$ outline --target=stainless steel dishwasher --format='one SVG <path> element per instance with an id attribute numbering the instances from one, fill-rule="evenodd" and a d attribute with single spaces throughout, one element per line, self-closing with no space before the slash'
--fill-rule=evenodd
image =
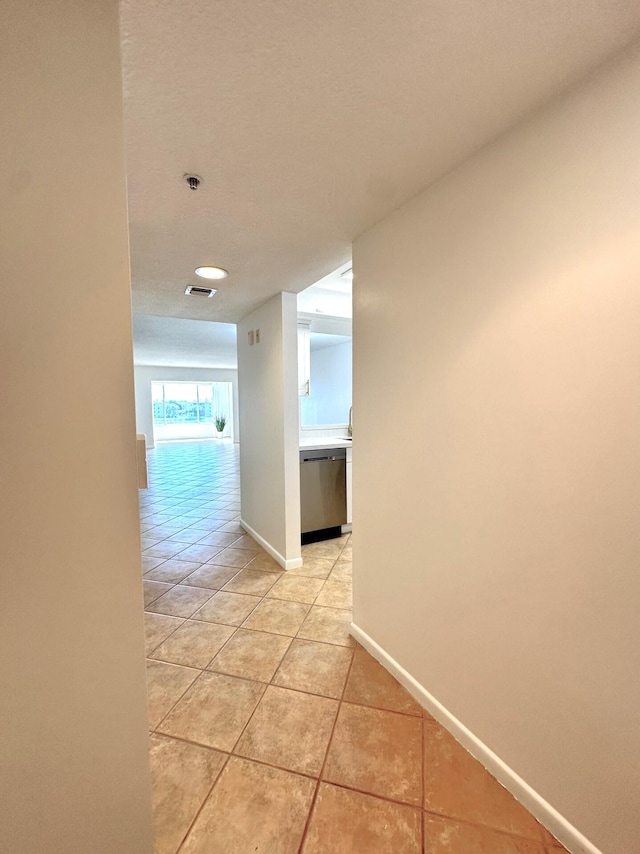
<path id="1" fill-rule="evenodd" d="M 320 449 L 300 451 L 301 528 L 303 543 L 340 536 L 342 525 L 346 524 L 346 448 L 336 448 L 334 449 Z"/>

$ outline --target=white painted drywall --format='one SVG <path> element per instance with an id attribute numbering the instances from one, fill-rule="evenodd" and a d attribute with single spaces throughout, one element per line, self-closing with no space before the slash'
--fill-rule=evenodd
<path id="1" fill-rule="evenodd" d="M 297 311 L 295 294 L 279 293 L 238 323 L 238 360 L 242 520 L 284 566 L 291 568 L 301 565 L 297 369 Z M 249 332 L 261 334 L 259 343 L 249 344 Z"/>
<path id="2" fill-rule="evenodd" d="M 153 411 L 151 382 L 156 381 L 167 381 L 232 382 L 233 408 L 233 437 L 235 442 L 239 441 L 238 414 L 237 370 L 226 369 L 196 368 L 170 366 L 142 365 L 135 365 L 135 399 L 137 432 L 147 435 L 147 448 L 154 448 Z"/>
<path id="3" fill-rule="evenodd" d="M 354 527 L 357 533 L 354 591 L 354 622 L 605 854 L 626 854 L 637 849 L 640 778 L 640 644 L 637 637 L 640 606 L 640 398 L 638 380 L 640 361 L 640 53 L 635 49 L 483 151 L 359 238 L 354 244 L 354 407 L 357 413 L 354 485 Z M 397 417 L 402 440 L 392 443 L 380 426 L 379 391 Z"/>
<path id="4" fill-rule="evenodd" d="M 3 510 L 0 519 L 3 572 L 0 625 L 2 700 L 0 704 L 0 848 L 11 853 L 62 852 L 73 854 L 145 854 L 152 851 L 151 812 L 144 662 L 143 603 L 140 565 L 127 222 L 122 129 L 118 15 L 117 0 L 6 0 L 1 6 L 0 100 L 5 118 L 0 145 L 0 251 L 3 283 L 0 328 L 3 415 L 0 428 Z"/>
<path id="5" fill-rule="evenodd" d="M 310 359 L 310 396 L 300 397 L 301 417 L 301 424 L 306 426 L 327 425 L 347 425 L 352 398 L 352 341 L 311 350 Z"/>

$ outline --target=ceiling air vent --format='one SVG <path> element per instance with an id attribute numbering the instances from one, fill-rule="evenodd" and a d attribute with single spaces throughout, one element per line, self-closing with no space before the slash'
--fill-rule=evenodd
<path id="1" fill-rule="evenodd" d="M 185 295 L 196 295 L 208 297 L 213 297 L 217 290 L 213 288 L 204 287 L 198 286 L 188 286 L 185 290 Z"/>

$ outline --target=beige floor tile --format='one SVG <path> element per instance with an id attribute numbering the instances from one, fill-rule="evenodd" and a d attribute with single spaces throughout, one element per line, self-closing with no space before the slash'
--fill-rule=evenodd
<path id="1" fill-rule="evenodd" d="M 200 587 L 213 590 L 221 590 L 238 572 L 237 568 L 219 566 L 207 564 L 200 567 L 183 579 L 182 584 Z"/>
<path id="2" fill-rule="evenodd" d="M 223 527 L 225 524 L 233 522 L 237 527 L 237 531 L 239 535 L 244 534 L 244 530 L 237 519 L 237 511 L 221 508 L 210 515 L 209 520 L 215 523 L 215 527 L 220 530 L 230 531 L 230 529 Z"/>
<path id="3" fill-rule="evenodd" d="M 171 735 L 224 751 L 231 751 L 264 692 L 265 686 L 260 683 L 216 673 L 203 672 L 164 721 L 159 729 L 163 734 Z"/>
<path id="4" fill-rule="evenodd" d="M 193 536 L 187 531 L 177 531 L 177 533 L 171 535 L 171 537 L 167 540 L 161 541 L 164 543 L 174 544 L 180 547 L 180 551 L 184 551 L 185 547 L 194 545 Z"/>
<path id="5" fill-rule="evenodd" d="M 184 550 L 188 546 L 194 544 L 194 535 L 187 531 L 178 531 L 169 538 L 163 541 L 163 543 L 180 545 L 180 550 Z"/>
<path id="6" fill-rule="evenodd" d="M 193 544 L 208 545 L 206 544 L 201 544 L 202 538 L 214 532 L 217 527 L 218 523 L 208 518 L 205 520 L 200 520 L 195 522 L 190 520 L 189 526 L 179 533 L 180 536 L 185 535 L 190 535 Z"/>
<path id="7" fill-rule="evenodd" d="M 247 566 L 247 568 L 257 570 L 278 573 L 283 573 L 284 571 L 282 567 L 271 556 L 266 553 L 260 553 L 254 557 Z"/>
<path id="8" fill-rule="evenodd" d="M 176 585 L 150 605 L 147 609 L 150 612 L 188 618 L 211 598 L 213 591 L 191 586 Z"/>
<path id="9" fill-rule="evenodd" d="M 244 549 L 259 553 L 265 553 L 261 546 L 257 542 L 254 538 L 247 534 L 243 534 L 233 544 L 233 549 Z"/>
<path id="10" fill-rule="evenodd" d="M 147 661 L 147 701 L 149 725 L 150 729 L 155 729 L 170 710 L 199 675 L 200 671 L 158 661 Z"/>
<path id="11" fill-rule="evenodd" d="M 329 579 L 335 581 L 352 582 L 352 562 L 341 558 L 336 561 L 330 574 Z"/>
<path id="12" fill-rule="evenodd" d="M 209 670 L 269 683 L 291 642 L 291 638 L 281 635 L 242 629 L 238 629 L 233 637 L 209 664 Z"/>
<path id="13" fill-rule="evenodd" d="M 145 520 L 153 523 L 157 525 L 166 524 L 176 520 L 179 514 L 175 512 L 169 512 L 161 510 L 160 511 L 156 511 L 146 516 Z"/>
<path id="14" fill-rule="evenodd" d="M 174 585 L 167 583 L 159 582 L 143 579 L 144 605 L 147 606 L 157 599 L 166 592 Z"/>
<path id="15" fill-rule="evenodd" d="M 294 639 L 272 682 L 279 686 L 333 698 L 340 700 L 353 654 L 350 648 L 300 639 Z"/>
<path id="16" fill-rule="evenodd" d="M 206 535 L 197 541 L 199 545 L 207 545 L 218 546 L 221 550 L 235 543 L 238 539 L 238 535 L 234 533 L 223 532 L 219 531 L 215 531 Z"/>
<path id="17" fill-rule="evenodd" d="M 352 604 L 352 591 L 350 582 L 339 581 L 329 578 L 325 583 L 316 600 L 316 604 L 336 608 L 351 608 Z"/>
<path id="18" fill-rule="evenodd" d="M 249 562 L 256 557 L 256 552 L 250 550 L 231 547 L 223 550 L 215 555 L 215 564 L 240 568 L 246 567 Z"/>
<path id="19" fill-rule="evenodd" d="M 317 558 L 330 559 L 334 561 L 338 559 L 342 552 L 345 544 L 339 537 L 338 539 L 322 541 L 303 546 L 302 553 L 303 560 L 310 558 Z"/>
<path id="20" fill-rule="evenodd" d="M 385 711 L 343 703 L 340 709 L 323 776 L 326 781 L 348 786 L 372 794 L 418 806 L 422 804 L 422 756 L 422 719 Z"/>
<path id="21" fill-rule="evenodd" d="M 249 854 L 254 851 L 269 854 L 296 854 L 299 848 L 315 787 L 314 781 L 296 774 L 265 766 L 236 757 L 231 757 L 194 825 L 182 849 L 180 854 Z"/>
<path id="22" fill-rule="evenodd" d="M 334 561 L 330 559 L 309 557 L 304 557 L 303 566 L 286 572 L 289 575 L 325 579 L 328 577 L 334 566 Z"/>
<path id="23" fill-rule="evenodd" d="M 184 549 L 184 545 L 165 540 L 147 549 L 143 552 L 143 557 L 155 557 L 165 559 L 171 558 Z"/>
<path id="24" fill-rule="evenodd" d="M 142 534 L 141 539 L 141 547 L 143 551 L 148 548 L 162 541 L 162 538 L 150 537 Z"/>
<path id="25" fill-rule="evenodd" d="M 213 623 L 187 620 L 162 643 L 153 652 L 153 658 L 181 665 L 204 669 L 234 633 L 234 627 Z"/>
<path id="26" fill-rule="evenodd" d="M 272 599 L 264 599 L 244 622 L 243 627 L 263 631 L 286 635 L 293 637 L 303 623 L 310 606 L 302 603 L 284 601 Z"/>
<path id="27" fill-rule="evenodd" d="M 229 521 L 219 527 L 218 530 L 225 532 L 237 533 L 241 535 L 245 533 L 244 530 L 238 521 Z"/>
<path id="28" fill-rule="evenodd" d="M 246 569 L 242 569 L 222 588 L 227 592 L 244 593 L 254 595 L 263 596 L 267 593 L 277 580 L 276 574 L 256 570 Z"/>
<path id="29" fill-rule="evenodd" d="M 154 831 L 154 854 L 175 854 L 192 822 L 227 760 L 227 754 L 179 741 L 157 734 L 152 734 L 150 740 L 150 752 L 153 795 Z"/>
<path id="30" fill-rule="evenodd" d="M 322 783 L 319 789 L 303 848 L 301 854 L 376 854 L 421 854 L 422 848 L 421 811 L 413 807 L 389 802 L 372 796 Z M 470 854 L 464 849 L 460 849 L 456 854 Z"/>
<path id="31" fill-rule="evenodd" d="M 340 557 L 341 560 L 345 560 L 352 561 L 352 544 L 351 540 L 349 540 L 342 551 Z"/>
<path id="32" fill-rule="evenodd" d="M 347 701 L 373 707 L 415 715 L 422 716 L 423 710 L 420 705 L 397 680 L 393 677 L 368 653 L 362 647 L 358 646 L 355 652 L 353 663 L 349 676 L 344 698 Z"/>
<path id="33" fill-rule="evenodd" d="M 545 854 L 544 847 L 539 843 L 498 833 L 492 830 L 425 814 L 425 854 L 482 854 Z"/>
<path id="34" fill-rule="evenodd" d="M 543 840 L 543 830 L 536 821 L 483 767 L 473 756 L 469 753 L 442 727 L 434 721 L 425 720 L 424 731 L 424 807 L 430 811 L 538 841 Z"/>
<path id="35" fill-rule="evenodd" d="M 218 546 L 195 544 L 188 547 L 178 554 L 177 558 L 182 560 L 199 562 L 201 564 L 213 559 L 213 558 L 222 551 Z"/>
<path id="36" fill-rule="evenodd" d="M 320 772 L 339 704 L 334 700 L 269 685 L 235 749 L 237 754 L 298 772 L 315 775 Z"/>
<path id="37" fill-rule="evenodd" d="M 145 644 L 146 654 L 149 655 L 161 643 L 177 628 L 185 621 L 181 618 L 173 617 L 145 612 L 144 618 L 145 636 Z"/>
<path id="38" fill-rule="evenodd" d="M 165 558 L 143 555 L 142 554 L 141 561 L 143 575 L 150 571 L 159 566 L 164 562 Z"/>
<path id="39" fill-rule="evenodd" d="M 145 579 L 159 581 L 167 583 L 176 584 L 181 582 L 185 578 L 199 568 L 199 563 L 185 561 L 174 559 L 169 559 L 156 568 L 149 572 L 145 573 Z"/>
<path id="40" fill-rule="evenodd" d="M 324 583 L 322 579 L 308 577 L 292 576 L 287 573 L 278 579 L 276 583 L 267 594 L 268 598 L 273 598 L 298 602 L 309 604 L 313 604 Z"/>
<path id="41" fill-rule="evenodd" d="M 352 610 L 323 607 L 313 605 L 296 636 L 301 638 L 346 646 L 355 646 L 355 642 L 349 633 L 352 620 Z"/>
<path id="42" fill-rule="evenodd" d="M 201 608 L 194 615 L 195 619 L 226 624 L 238 627 L 261 601 L 261 597 L 244 594 L 230 593 L 219 591 Z"/>
<path id="43" fill-rule="evenodd" d="M 162 540 L 173 537 L 176 534 L 185 526 L 180 523 L 176 524 L 168 524 L 155 526 L 146 532 L 146 536 L 153 536 L 160 540 Z"/>

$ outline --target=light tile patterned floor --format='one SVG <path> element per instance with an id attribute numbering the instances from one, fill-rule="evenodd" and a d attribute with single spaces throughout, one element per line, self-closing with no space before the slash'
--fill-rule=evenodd
<path id="1" fill-rule="evenodd" d="M 149 713 L 157 854 L 297 854 L 558 854 L 564 849 L 351 638 L 351 536 L 303 547 L 304 568 L 286 573 L 241 529 L 237 446 L 225 441 L 162 444 L 148 453 L 150 488 L 140 494 L 148 663 Z"/>

